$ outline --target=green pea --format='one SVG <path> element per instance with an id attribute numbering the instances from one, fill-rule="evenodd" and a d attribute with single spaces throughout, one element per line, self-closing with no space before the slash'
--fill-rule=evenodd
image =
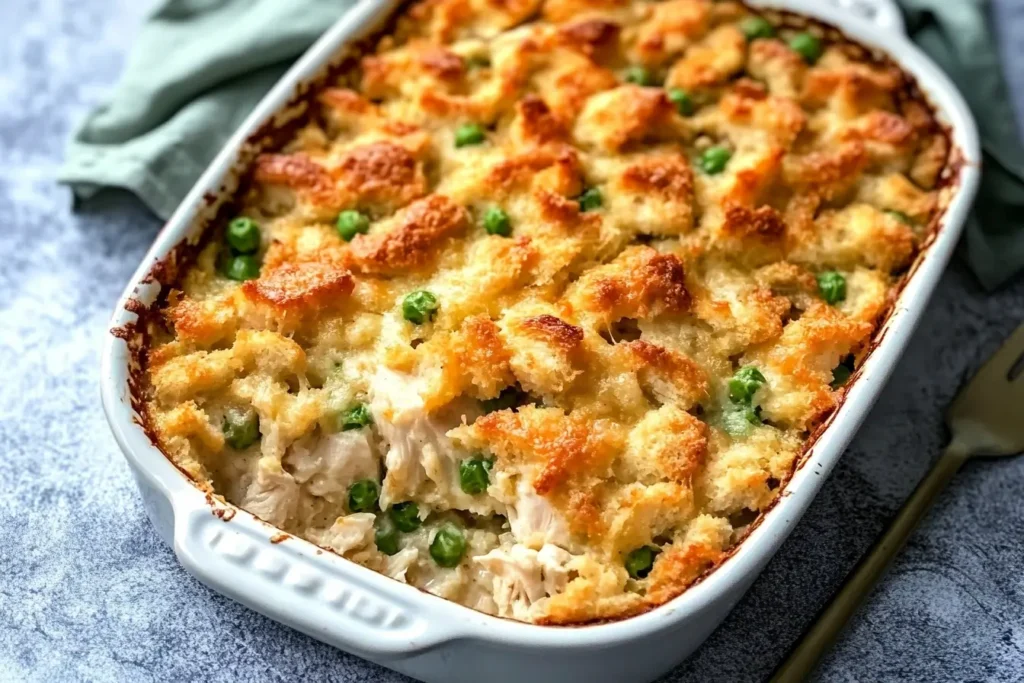
<path id="1" fill-rule="evenodd" d="M 511 223 L 508 215 L 505 211 L 498 207 L 490 207 L 484 214 L 483 222 L 485 231 L 489 234 L 495 235 L 506 236 L 511 235 Z"/>
<path id="2" fill-rule="evenodd" d="M 733 402 L 741 404 L 750 404 L 756 391 L 768 381 L 757 368 L 752 366 L 746 366 L 737 371 L 733 377 L 729 381 L 729 390 L 730 398 Z"/>
<path id="3" fill-rule="evenodd" d="M 690 94 L 685 90 L 681 88 L 671 88 L 667 94 L 669 99 L 675 106 L 679 114 L 683 116 L 689 116 L 693 114 L 695 110 L 695 104 Z"/>
<path id="4" fill-rule="evenodd" d="M 816 62 L 820 57 L 822 53 L 822 46 L 820 40 L 816 37 L 808 33 L 799 33 L 791 38 L 789 42 L 789 47 L 799 54 L 807 63 L 812 64 Z"/>
<path id="5" fill-rule="evenodd" d="M 771 38 L 775 33 L 772 24 L 762 17 L 758 16 L 749 16 L 740 23 L 740 29 L 749 42 L 756 39 Z"/>
<path id="6" fill-rule="evenodd" d="M 699 165 L 702 171 L 709 175 L 714 175 L 723 171 L 732 156 L 731 150 L 723 146 L 713 146 L 704 151 L 699 160 Z"/>
<path id="7" fill-rule="evenodd" d="M 370 220 L 366 215 L 356 210 L 345 210 L 338 215 L 336 223 L 337 231 L 344 241 L 350 241 L 358 234 L 368 232 L 370 225 Z"/>
<path id="8" fill-rule="evenodd" d="M 630 552 L 625 559 L 625 567 L 630 577 L 634 579 L 642 579 L 647 577 L 653 567 L 655 557 L 661 552 L 660 549 L 652 546 L 643 546 Z"/>
<path id="9" fill-rule="evenodd" d="M 350 512 L 370 512 L 375 510 L 379 496 L 379 486 L 373 479 L 364 479 L 355 482 L 349 487 L 348 504 Z"/>
<path id="10" fill-rule="evenodd" d="M 259 278 L 260 266 L 258 261 L 255 256 L 244 254 L 229 256 L 223 260 L 221 269 L 223 274 L 230 279 L 238 281 L 244 281 Z"/>
<path id="11" fill-rule="evenodd" d="M 817 275 L 818 290 L 824 300 L 828 303 L 833 305 L 845 300 L 847 295 L 846 286 L 846 279 L 841 273 L 834 271 L 825 271 Z"/>
<path id="12" fill-rule="evenodd" d="M 464 59 L 465 64 L 468 69 L 486 68 L 491 66 L 491 59 L 486 55 L 473 55 Z"/>
<path id="13" fill-rule="evenodd" d="M 625 75 L 625 79 L 627 82 L 643 86 L 651 86 L 656 85 L 656 80 L 652 72 L 644 66 L 637 65 L 627 68 Z"/>
<path id="14" fill-rule="evenodd" d="M 409 501 L 394 504 L 389 510 L 389 515 L 391 520 L 400 531 L 406 532 L 410 532 L 414 531 L 420 527 L 422 522 L 418 514 L 418 507 L 415 502 Z"/>
<path id="15" fill-rule="evenodd" d="M 455 144 L 456 148 L 480 144 L 485 141 L 485 131 L 483 127 L 478 124 L 472 123 L 459 125 L 455 132 Z"/>
<path id="16" fill-rule="evenodd" d="M 360 429 L 369 425 L 372 423 L 372 416 L 368 406 L 364 403 L 358 403 L 341 412 L 338 417 L 337 422 L 341 431 L 346 431 Z"/>
<path id="17" fill-rule="evenodd" d="M 760 408 L 747 404 L 741 405 L 729 404 L 722 413 L 722 425 L 726 432 L 735 437 L 746 436 L 752 431 L 753 426 L 762 424 L 760 413 Z"/>
<path id="18" fill-rule="evenodd" d="M 911 225 L 913 222 L 909 215 L 903 212 L 897 210 L 889 209 L 884 211 L 884 213 L 907 225 Z"/>
<path id="19" fill-rule="evenodd" d="M 236 450 L 244 450 L 260 439 L 258 414 L 253 410 L 245 411 L 230 411 L 225 414 L 222 427 L 225 442 L 232 448 Z"/>
<path id="20" fill-rule="evenodd" d="M 238 254 L 250 254 L 258 251 L 261 242 L 260 229 L 253 219 L 246 217 L 239 217 L 229 223 L 226 233 L 226 240 L 231 249 Z"/>
<path id="21" fill-rule="evenodd" d="M 399 551 L 399 531 L 393 521 L 387 517 L 382 515 L 377 515 L 375 522 L 375 544 L 379 551 L 389 556 L 394 555 Z"/>
<path id="22" fill-rule="evenodd" d="M 462 530 L 452 523 L 446 523 L 439 528 L 429 546 L 430 555 L 439 566 L 447 568 L 453 568 L 459 564 L 466 550 L 466 540 Z"/>
<path id="23" fill-rule="evenodd" d="M 512 408 L 520 404 L 522 396 L 519 390 L 515 387 L 509 387 L 501 391 L 502 392 L 495 398 L 481 401 L 481 406 L 485 413 L 489 413 Z"/>
<path id="24" fill-rule="evenodd" d="M 580 211 L 585 212 L 595 210 L 601 207 L 603 203 L 603 199 L 600 189 L 593 187 L 585 190 L 577 199 Z"/>
<path id="25" fill-rule="evenodd" d="M 832 374 L 833 378 L 831 384 L 832 389 L 837 389 L 846 384 L 853 372 L 853 356 L 848 356 L 843 362 L 834 369 Z"/>
<path id="26" fill-rule="evenodd" d="M 463 491 L 468 494 L 475 495 L 481 493 L 486 490 L 489 484 L 489 473 L 493 466 L 493 461 L 480 458 L 472 458 L 461 461 L 459 471 L 460 481 L 460 485 Z"/>
<path id="27" fill-rule="evenodd" d="M 422 324 L 431 320 L 435 317 L 436 313 L 439 308 L 439 303 L 437 297 L 428 291 L 424 290 L 417 290 L 407 295 L 402 302 L 402 309 L 404 318 L 409 321 L 415 324 Z"/>

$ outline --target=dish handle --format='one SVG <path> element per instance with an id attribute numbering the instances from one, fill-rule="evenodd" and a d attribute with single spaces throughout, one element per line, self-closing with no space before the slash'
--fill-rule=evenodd
<path id="1" fill-rule="evenodd" d="M 207 586 L 271 618 L 368 659 L 380 661 L 399 659 L 417 654 L 458 637 L 446 624 L 428 622 L 401 592 L 415 589 L 354 564 L 343 568 L 334 566 L 340 559 L 299 540 L 275 532 L 271 527 L 232 507 L 212 507 L 207 501 L 175 505 L 174 552 L 185 569 Z"/>

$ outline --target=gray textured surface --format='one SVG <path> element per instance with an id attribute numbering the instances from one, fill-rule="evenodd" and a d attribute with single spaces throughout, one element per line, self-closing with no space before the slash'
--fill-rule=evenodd
<path id="1" fill-rule="evenodd" d="M 150 528 L 127 468 L 107 430 L 98 402 L 98 350 L 112 304 L 159 227 L 131 198 L 113 195 L 79 213 L 72 213 L 67 192 L 51 182 L 69 129 L 112 83 L 146 4 L 133 0 L 5 0 L 0 3 L 0 24 L 7 29 L 0 45 L 0 268 L 0 360 L 6 371 L 0 394 L 0 680 L 322 680 L 387 682 L 408 680 L 291 631 L 212 593 L 186 574 Z M 1024 280 L 986 298 L 956 265 L 945 277 L 909 350 L 878 405 L 793 536 L 722 628 L 666 681 L 759 681 L 766 676 L 906 495 L 943 443 L 940 410 L 964 378 L 1024 316 Z M 962 472 L 822 668 L 821 680 L 1024 680 L 1024 484 L 1024 459 L 972 464 Z M 1009 63 L 1024 64 L 1024 40 L 1008 41 L 1012 25 L 1024 37 L 1024 6 L 1017 0 L 1003 0 L 1000 23 Z M 1017 92 L 1024 94 L 1024 71 L 1016 69 Z"/>

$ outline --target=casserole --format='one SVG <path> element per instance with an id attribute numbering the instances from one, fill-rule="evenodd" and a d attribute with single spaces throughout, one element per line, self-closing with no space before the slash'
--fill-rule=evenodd
<path id="1" fill-rule="evenodd" d="M 459 680 L 457 671 L 444 671 L 443 661 L 458 650 L 467 677 L 480 670 L 472 663 L 528 649 L 559 652 L 557 660 L 529 660 L 538 671 L 495 667 L 516 679 L 533 674 L 545 680 L 562 680 L 572 674 L 594 675 L 600 680 L 648 679 L 696 646 L 736 600 L 805 507 L 817 483 L 804 483 L 809 469 L 827 470 L 863 415 L 898 354 L 899 343 L 916 320 L 921 299 L 935 281 L 948 256 L 977 178 L 977 168 L 966 166 L 934 243 L 921 257 L 888 322 L 878 348 L 867 361 L 845 404 L 808 454 L 804 467 L 793 477 L 783 501 L 765 517 L 725 566 L 686 594 L 662 608 L 624 622 L 558 632 L 504 623 L 426 598 L 330 557 L 308 558 L 318 551 L 303 543 L 266 544 L 270 533 L 246 514 L 221 507 L 211 516 L 208 502 L 146 441 L 144 430 L 126 423 L 131 394 L 130 352 L 119 343 L 107 348 L 104 401 L 117 437 L 136 470 L 151 515 L 166 537 L 173 516 L 173 543 L 182 563 L 205 582 L 279 619 L 361 655 L 430 680 Z M 162 234 L 137 276 L 140 281 L 160 257 L 155 282 L 143 282 L 133 300 L 131 287 L 114 320 L 120 335 L 133 345 L 129 317 L 154 300 L 161 283 L 174 280 L 182 251 L 172 249 L 185 234 L 196 240 L 204 215 L 217 211 L 217 200 L 198 208 L 199 194 L 218 183 L 246 137 L 284 101 L 289 85 L 278 87 L 215 163 Z M 962 104 L 940 75 L 911 48 L 892 37 L 890 48 L 922 85 L 952 129 L 953 142 L 968 164 L 977 160 L 977 144 Z M 355 32 L 368 29 L 377 14 L 364 3 L 342 21 L 298 64 L 288 84 L 309 76 L 319 61 Z M 871 45 L 868 29 L 851 21 L 848 34 Z M 588 654 L 597 647 L 608 653 L 613 662 L 599 662 Z M 649 657 L 619 657 L 616 648 L 636 654 L 639 646 Z M 678 636 L 684 641 L 681 649 L 663 646 Z M 228 173 L 221 194 L 231 193 L 233 180 Z M 430 620 L 415 605 L 429 605 Z M 266 590 L 276 582 L 283 587 L 275 592 Z"/>

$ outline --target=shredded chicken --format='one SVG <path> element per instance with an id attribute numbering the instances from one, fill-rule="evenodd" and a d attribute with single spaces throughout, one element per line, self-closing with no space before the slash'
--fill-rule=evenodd
<path id="1" fill-rule="evenodd" d="M 279 461 L 265 457 L 259 460 L 255 477 L 248 487 L 240 506 L 268 523 L 284 528 L 296 516 L 299 500 L 299 486 L 293 477 L 282 468 Z"/>
<path id="2" fill-rule="evenodd" d="M 530 611 L 534 604 L 541 600 L 564 590 L 569 580 L 570 566 L 573 555 L 559 547 L 547 543 L 539 551 L 517 544 L 506 550 L 497 548 L 482 556 L 474 557 L 474 561 L 492 574 L 494 599 L 500 616 L 530 621 Z"/>
<path id="3" fill-rule="evenodd" d="M 371 513 L 357 513 L 337 518 L 332 526 L 321 534 L 319 544 L 331 549 L 340 554 L 344 554 L 356 549 L 362 548 L 372 543 L 374 536 L 374 525 L 375 515 Z"/>
<path id="4" fill-rule="evenodd" d="M 427 414 L 421 394 L 421 381 L 413 375 L 404 375 L 382 367 L 376 373 L 371 383 L 371 409 L 375 424 L 387 446 L 384 460 L 387 472 L 382 488 L 381 504 L 385 507 L 393 502 L 413 499 L 427 480 L 433 484 L 434 502 L 455 509 L 469 510 L 479 514 L 491 514 L 500 510 L 499 504 L 488 495 L 473 496 L 463 493 L 459 483 L 459 462 L 471 455 L 456 447 L 445 433 L 480 411 L 469 401 L 460 401 L 432 414 Z"/>
<path id="5" fill-rule="evenodd" d="M 362 479 L 379 480 L 379 464 L 369 440 L 369 430 L 362 429 L 339 432 L 321 437 L 311 448 L 300 442 L 293 443 L 284 461 L 295 480 L 304 485 L 312 495 L 322 497 L 331 502 L 343 501 L 351 484 Z"/>
<path id="6" fill-rule="evenodd" d="M 389 577 L 406 583 L 406 574 L 410 567 L 414 566 L 419 557 L 419 550 L 414 547 L 407 547 L 394 555 L 386 557 L 382 572 Z"/>
<path id="7" fill-rule="evenodd" d="M 538 495 L 530 482 L 521 479 L 516 486 L 517 499 L 507 507 L 507 515 L 512 532 L 518 542 L 531 547 L 537 547 L 545 544 L 568 545 L 570 540 L 567 524 L 546 499 Z"/>

